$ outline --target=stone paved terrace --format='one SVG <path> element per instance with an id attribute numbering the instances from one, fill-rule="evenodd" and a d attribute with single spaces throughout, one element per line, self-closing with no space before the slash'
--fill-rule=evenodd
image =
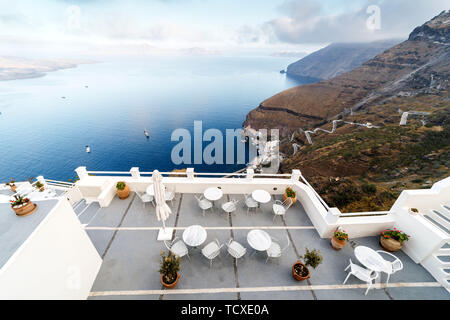
<path id="1" fill-rule="evenodd" d="M 353 239 L 340 251 L 335 251 L 331 248 L 329 239 L 321 239 L 299 202 L 290 209 L 283 220 L 272 221 L 271 203 L 262 206 L 262 211 L 247 216 L 242 195 L 226 195 L 218 202 L 214 213 L 207 212 L 204 218 L 192 193 L 178 194 L 172 207 L 173 213 L 165 224 L 175 227 L 174 236 L 181 238 L 183 230 L 189 225 L 200 224 L 206 228 L 208 235 L 205 244 L 216 238 L 223 244 L 232 237 L 247 248 L 247 255 L 237 262 L 228 254 L 224 245 L 219 257 L 214 260 L 212 268 L 200 252 L 201 248 L 190 249 L 190 260 L 183 256 L 181 264 L 181 279 L 175 289 L 165 289 L 161 286 L 159 272 L 160 251 L 165 250 L 164 243 L 156 240 L 161 222 L 157 221 L 154 208 L 150 203 L 144 208 L 139 198 L 132 192 L 128 199 L 122 200 L 115 197 L 109 207 L 101 208 L 95 203 L 87 207 L 81 202 L 75 209 L 103 260 L 102 266 L 91 291 L 90 299 L 279 299 L 351 299 L 384 300 L 395 299 L 450 299 L 450 295 L 422 266 L 415 263 L 401 251 L 396 253 L 405 266 L 403 270 L 391 276 L 389 286 L 378 285 L 365 296 L 366 284 L 351 275 L 346 285 L 341 285 L 347 274 L 344 270 L 351 258 L 353 262 L 358 262 L 353 253 L 353 248 L 358 245 L 366 245 L 376 250 L 380 249 L 377 236 Z M 257 253 L 251 256 L 252 249 L 247 245 L 246 236 L 251 229 L 265 229 L 270 235 L 279 239 L 283 245 L 290 238 L 292 243 L 279 259 L 266 262 L 266 253 Z M 311 277 L 308 281 L 296 282 L 291 276 L 291 265 L 305 252 L 305 247 L 319 249 L 323 257 L 323 263 L 316 269 L 311 269 Z M 219 207 L 228 198 L 239 199 L 238 210 L 232 215 L 225 214 Z M 386 279 L 386 275 L 382 274 L 382 284 Z"/>

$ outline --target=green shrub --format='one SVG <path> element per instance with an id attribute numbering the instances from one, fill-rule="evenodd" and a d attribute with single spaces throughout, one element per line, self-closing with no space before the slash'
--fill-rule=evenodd
<path id="1" fill-rule="evenodd" d="M 374 195 L 376 193 L 377 189 L 375 185 L 371 184 L 363 184 L 362 187 L 362 191 L 367 194 L 372 195 Z"/>
<path id="2" fill-rule="evenodd" d="M 126 185 L 125 182 L 119 182 L 116 184 L 116 188 L 119 190 L 124 190 Z"/>
<path id="3" fill-rule="evenodd" d="M 315 249 L 314 248 L 311 252 L 308 248 L 306 248 L 306 252 L 304 256 L 303 257 L 306 266 L 310 266 L 314 268 L 315 269 L 318 265 L 322 263 L 323 259 L 323 258 L 321 255 L 319 250 Z"/>

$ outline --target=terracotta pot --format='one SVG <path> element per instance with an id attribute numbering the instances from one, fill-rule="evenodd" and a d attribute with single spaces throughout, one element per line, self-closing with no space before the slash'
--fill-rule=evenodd
<path id="1" fill-rule="evenodd" d="M 292 274 L 294 279 L 298 281 L 302 281 L 307 279 L 310 278 L 310 272 L 309 270 L 304 264 L 299 261 L 298 261 L 292 265 Z M 308 275 L 304 277 L 300 275 L 295 272 L 294 266 L 298 264 L 303 265 L 308 271 Z"/>
<path id="2" fill-rule="evenodd" d="M 42 187 L 38 190 L 41 192 L 43 192 L 45 190 L 44 187 Z"/>
<path id="3" fill-rule="evenodd" d="M 122 190 L 116 189 L 116 193 L 117 195 L 120 199 L 124 199 L 128 198 L 128 197 L 130 194 L 130 190 L 128 185 L 126 184 L 124 189 Z"/>
<path id="4" fill-rule="evenodd" d="M 15 193 L 16 193 L 16 188 L 18 188 L 14 185 L 10 185 L 10 189 Z"/>
<path id="5" fill-rule="evenodd" d="M 177 276 L 176 280 L 172 283 L 170 284 L 166 284 L 163 279 L 163 275 L 161 273 L 161 281 L 162 285 L 166 288 L 174 288 L 178 282 L 179 278 L 181 277 L 180 273 L 177 272 Z"/>
<path id="6" fill-rule="evenodd" d="M 38 206 L 30 201 L 25 204 L 21 206 L 12 208 L 18 217 L 19 216 L 26 216 L 30 215 L 36 211 Z"/>
<path id="7" fill-rule="evenodd" d="M 296 198 L 291 198 L 292 200 L 292 204 L 295 204 L 297 200 L 297 193 L 295 197 Z M 286 193 L 284 193 L 283 197 L 283 201 L 285 201 L 288 197 Z"/>
<path id="8" fill-rule="evenodd" d="M 380 244 L 386 251 L 393 252 L 400 250 L 402 247 L 402 243 L 394 239 L 390 238 L 391 239 L 385 239 L 382 235 L 380 238 Z"/>
<path id="9" fill-rule="evenodd" d="M 333 249 L 338 250 L 342 249 L 345 245 L 346 244 L 346 240 L 339 240 L 334 235 L 331 239 L 331 244 L 333 248 Z"/>

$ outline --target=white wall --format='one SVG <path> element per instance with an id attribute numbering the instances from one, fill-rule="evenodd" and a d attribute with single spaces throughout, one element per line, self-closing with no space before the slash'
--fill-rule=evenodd
<path id="1" fill-rule="evenodd" d="M 0 299 L 86 299 L 102 263 L 101 258 L 80 223 L 68 201 L 61 197 L 58 203 L 3 267 L 0 271 Z"/>

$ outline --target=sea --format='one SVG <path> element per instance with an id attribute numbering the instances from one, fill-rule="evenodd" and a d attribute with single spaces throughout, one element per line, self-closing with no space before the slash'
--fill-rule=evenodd
<path id="1" fill-rule="evenodd" d="M 101 59 L 95 63 L 81 64 L 74 68 L 49 72 L 43 77 L 0 82 L 0 183 L 13 178 L 20 181 L 41 175 L 48 179 L 70 181 L 76 177 L 75 168 L 86 165 L 88 171 L 129 171 L 131 167 L 139 167 L 139 171 L 168 171 L 192 166 L 196 172 L 234 172 L 243 168 L 245 164 L 231 163 L 187 163 L 175 164 L 171 156 L 172 150 L 179 142 L 170 139 L 175 129 L 187 129 L 194 139 L 194 121 L 201 121 L 203 132 L 210 128 L 219 130 L 225 135 L 225 130 L 241 128 L 248 112 L 257 107 L 262 101 L 283 90 L 306 83 L 305 80 L 290 77 L 279 72 L 298 59 L 286 57 L 258 56 L 147 56 L 143 57 L 112 57 Z M 86 146 L 90 147 L 91 153 L 86 153 Z M 148 131 L 149 137 L 145 137 L 144 130 Z"/>

